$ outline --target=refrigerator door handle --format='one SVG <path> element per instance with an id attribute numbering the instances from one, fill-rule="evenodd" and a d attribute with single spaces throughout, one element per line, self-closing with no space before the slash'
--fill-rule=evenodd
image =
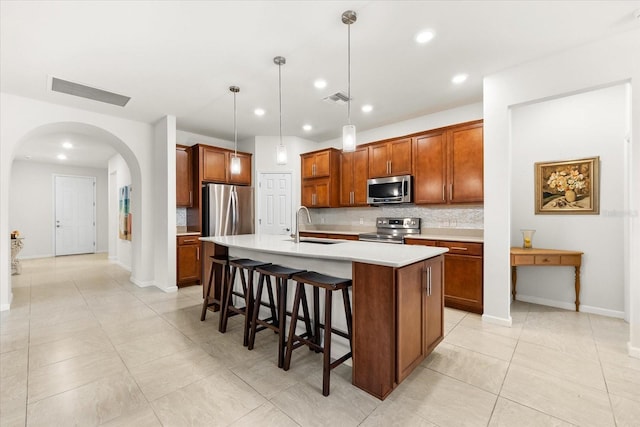
<path id="1" fill-rule="evenodd" d="M 237 193 L 235 187 L 233 187 L 231 191 L 231 201 L 232 223 L 232 227 L 231 234 L 236 236 L 238 232 L 237 227 L 238 229 L 238 210 Z"/>

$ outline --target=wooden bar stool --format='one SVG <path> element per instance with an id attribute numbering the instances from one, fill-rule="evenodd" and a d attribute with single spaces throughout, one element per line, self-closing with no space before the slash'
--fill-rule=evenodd
<path id="1" fill-rule="evenodd" d="M 283 370 L 288 370 L 290 366 L 292 350 L 302 345 L 306 345 L 311 349 L 323 353 L 323 395 L 328 397 L 330 388 L 330 371 L 348 359 L 352 356 L 352 317 L 350 300 L 348 290 L 352 283 L 350 279 L 333 277 L 315 272 L 307 272 L 295 275 L 291 278 L 297 282 L 295 295 L 293 303 L 292 316 L 286 347 L 286 351 Z M 298 317 L 298 307 L 300 303 L 301 295 L 306 294 L 304 284 L 312 285 L 314 294 L 314 333 L 309 339 L 295 334 Z M 331 318 L 332 299 L 334 291 L 342 291 L 347 328 L 347 333 L 333 328 Z M 348 339 L 350 351 L 338 359 L 331 363 L 331 337 L 332 333 Z M 324 325 L 319 320 L 319 291 L 322 287 L 325 292 L 324 317 Z M 323 345 L 320 345 L 320 328 L 324 328 L 324 336 Z"/>
<path id="2" fill-rule="evenodd" d="M 231 272 L 229 279 L 224 287 L 224 297 L 222 305 L 222 313 L 220 319 L 220 324 L 219 331 L 225 333 L 227 328 L 228 318 L 238 314 L 245 316 L 243 335 L 243 345 L 248 346 L 249 328 L 254 301 L 253 288 L 253 281 L 255 268 L 271 264 L 269 263 L 244 258 L 231 260 L 229 262 Z M 235 277 L 239 269 L 240 273 L 242 291 L 234 291 Z M 238 307 L 231 303 L 233 295 L 240 297 L 244 300 L 244 306 Z M 249 277 L 245 278 L 244 270 Z"/>
<path id="3" fill-rule="evenodd" d="M 229 260 L 227 257 L 221 258 L 217 258 L 213 256 L 210 256 L 211 260 L 211 269 L 206 287 L 200 320 L 204 321 L 209 307 L 213 306 L 215 311 L 221 309 L 222 302 L 224 299 L 224 287 L 229 278 Z M 214 280 L 216 267 L 214 266 L 219 264 L 222 268 L 222 271 L 220 283 L 215 283 Z M 212 291 L 213 286 L 213 296 L 211 295 Z M 215 289 L 219 289 L 218 293 Z M 219 297 L 215 296 L 219 293 Z"/>
<path id="4" fill-rule="evenodd" d="M 289 280 L 296 274 L 304 273 L 306 270 L 300 269 L 295 269 L 273 264 L 255 268 L 259 277 L 253 311 L 250 326 L 250 331 L 248 349 L 251 350 L 254 346 L 256 332 L 266 329 L 270 329 L 278 333 L 278 367 L 282 368 L 284 360 L 285 335 L 286 319 L 287 285 Z M 311 335 L 310 318 L 306 296 L 303 300 L 303 310 L 308 332 Z M 270 310 L 271 317 L 260 319 L 259 312 L 261 306 L 267 306 Z M 265 280 L 267 283 L 267 288 L 269 303 L 262 303 L 261 298 Z M 273 296 L 274 292 L 273 285 L 275 285 L 276 303 L 275 305 Z M 273 275 L 275 283 L 270 280 Z"/>

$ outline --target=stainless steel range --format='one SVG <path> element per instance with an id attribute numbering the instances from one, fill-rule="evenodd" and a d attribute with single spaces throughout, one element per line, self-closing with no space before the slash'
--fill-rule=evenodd
<path id="1" fill-rule="evenodd" d="M 376 233 L 364 233 L 359 235 L 359 241 L 390 243 L 402 244 L 405 236 L 410 235 L 420 234 L 420 218 L 415 218 L 378 217 L 376 221 L 377 228 Z"/>

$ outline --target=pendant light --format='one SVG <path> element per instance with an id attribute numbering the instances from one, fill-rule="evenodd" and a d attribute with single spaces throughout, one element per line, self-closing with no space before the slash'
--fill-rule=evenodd
<path id="1" fill-rule="evenodd" d="M 277 147 L 276 156 L 276 163 L 279 165 L 283 165 L 287 164 L 287 151 L 285 146 L 283 142 L 282 129 L 282 95 L 281 72 L 281 66 L 286 64 L 286 59 L 281 56 L 276 56 L 274 59 L 274 63 L 278 65 L 279 81 L 279 144 Z"/>
<path id="2" fill-rule="evenodd" d="M 343 126 L 343 151 L 347 152 L 351 152 L 355 151 L 356 145 L 356 130 L 355 126 L 351 124 L 351 119 L 350 115 L 351 109 L 351 74 L 350 33 L 350 25 L 356 22 L 357 18 L 356 11 L 349 10 L 342 13 L 342 22 L 347 25 L 348 29 L 348 95 L 348 124 Z"/>
<path id="3" fill-rule="evenodd" d="M 230 86 L 229 89 L 233 94 L 234 98 L 234 152 L 233 156 L 231 160 L 230 170 L 231 174 L 239 174 L 241 171 L 240 158 L 237 157 L 237 116 L 236 99 L 236 95 L 240 90 L 240 88 L 236 86 Z"/>

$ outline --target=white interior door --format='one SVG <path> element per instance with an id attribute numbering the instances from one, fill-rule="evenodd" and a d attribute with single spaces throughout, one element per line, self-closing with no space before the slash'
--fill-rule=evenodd
<path id="1" fill-rule="evenodd" d="M 54 176 L 55 206 L 55 256 L 88 253 L 95 253 L 95 177 L 63 176 Z"/>
<path id="2" fill-rule="evenodd" d="M 291 184 L 292 178 L 291 173 L 261 173 L 259 181 L 259 196 L 260 212 L 258 220 L 259 233 L 280 235 L 291 234 L 292 208 L 292 191 Z"/>

